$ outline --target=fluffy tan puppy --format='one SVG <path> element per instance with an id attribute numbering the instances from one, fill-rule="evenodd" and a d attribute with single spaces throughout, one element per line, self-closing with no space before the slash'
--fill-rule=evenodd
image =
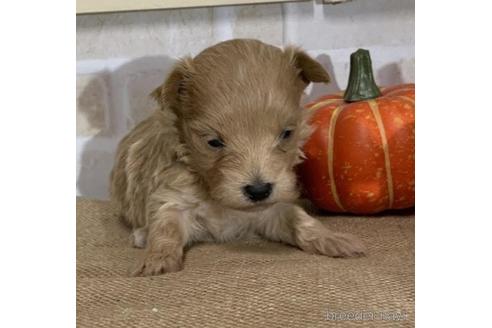
<path id="1" fill-rule="evenodd" d="M 320 64 L 298 49 L 290 47 L 284 50 L 253 40 L 230 40 L 206 49 L 194 58 L 185 58 L 178 63 L 162 86 L 152 92 L 162 108 L 134 128 L 120 143 L 111 177 L 112 198 L 121 206 L 121 214 L 133 228 L 132 238 L 134 246 L 145 248 L 145 254 L 132 274 L 137 275 L 155 275 L 182 269 L 184 248 L 194 242 L 205 241 L 224 242 L 254 234 L 273 240 L 296 246 L 307 252 L 336 257 L 361 256 L 364 252 L 364 245 L 353 235 L 332 232 L 296 204 L 298 193 L 293 167 L 302 160 L 301 147 L 311 132 L 308 122 L 309 111 L 300 108 L 300 99 L 304 89 L 311 82 L 329 82 L 329 76 Z"/>

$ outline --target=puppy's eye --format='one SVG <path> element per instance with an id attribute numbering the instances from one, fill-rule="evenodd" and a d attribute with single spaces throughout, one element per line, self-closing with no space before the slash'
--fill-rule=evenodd
<path id="1" fill-rule="evenodd" d="M 284 129 L 280 135 L 280 139 L 282 140 L 285 140 L 290 138 L 292 134 L 292 130 L 288 129 Z"/>
<path id="2" fill-rule="evenodd" d="M 210 146 L 217 149 L 222 148 L 225 146 L 222 140 L 218 139 L 213 139 L 208 141 L 209 146 Z"/>

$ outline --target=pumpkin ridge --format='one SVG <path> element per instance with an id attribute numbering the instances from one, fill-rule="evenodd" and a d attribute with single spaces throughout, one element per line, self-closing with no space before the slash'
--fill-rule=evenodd
<path id="1" fill-rule="evenodd" d="M 388 208 L 392 208 L 394 201 L 394 190 L 389 152 L 388 142 L 383 122 L 379 110 L 379 106 L 376 100 L 369 100 L 368 103 L 370 107 L 376 122 L 380 135 L 384 154 L 386 174 L 387 185 L 389 201 Z"/>
<path id="2" fill-rule="evenodd" d="M 403 92 L 412 91 L 416 89 L 413 87 L 405 87 L 403 88 L 393 89 L 383 94 L 382 97 L 386 97 L 394 95 L 392 94 L 398 92 Z"/>
<path id="3" fill-rule="evenodd" d="M 402 100 L 404 100 L 411 103 L 413 105 L 415 105 L 415 100 L 410 97 L 406 96 L 402 96 L 404 95 L 400 96 L 395 96 Z"/>
<path id="4" fill-rule="evenodd" d="M 383 96 L 389 93 L 396 91 L 407 90 L 405 91 L 411 90 L 415 90 L 415 84 L 411 83 L 406 83 L 408 84 L 403 84 L 385 87 L 382 89 L 381 90 L 383 94 Z"/>
<path id="5" fill-rule="evenodd" d="M 338 207 L 343 211 L 346 212 L 346 210 L 342 204 L 337 191 L 335 178 L 334 175 L 334 142 L 336 122 L 340 113 L 344 107 L 342 103 L 335 108 L 331 117 L 329 126 L 328 131 L 328 148 L 327 152 L 328 164 L 328 173 L 330 181 L 330 186 L 333 198 Z"/>
<path id="6" fill-rule="evenodd" d="M 314 103 L 312 106 L 308 107 L 309 110 L 314 111 L 320 109 L 320 108 L 334 103 L 337 102 L 341 101 L 343 99 L 329 99 L 318 103 Z"/>

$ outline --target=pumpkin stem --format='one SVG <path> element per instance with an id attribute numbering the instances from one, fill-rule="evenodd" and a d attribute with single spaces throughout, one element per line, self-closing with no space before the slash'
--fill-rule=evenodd
<path id="1" fill-rule="evenodd" d="M 374 80 L 371 60 L 369 51 L 364 49 L 359 49 L 350 55 L 350 72 L 348 85 L 344 95 L 344 100 L 347 102 L 353 102 L 371 99 L 381 96 L 381 93 Z"/>

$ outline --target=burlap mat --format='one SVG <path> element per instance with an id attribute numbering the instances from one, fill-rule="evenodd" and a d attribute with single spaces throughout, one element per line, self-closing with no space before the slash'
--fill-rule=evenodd
<path id="1" fill-rule="evenodd" d="M 387 215 L 378 217 L 322 217 L 323 221 L 335 230 L 352 232 L 362 237 L 368 245 L 370 255 L 361 259 L 334 259 L 305 253 L 295 248 L 280 244 L 256 240 L 221 245 L 207 244 L 196 245 L 186 254 L 184 271 L 155 277 L 133 278 L 127 276 L 127 270 L 141 251 L 130 247 L 128 241 L 129 230 L 117 220 L 113 206 L 106 202 L 77 199 L 77 327 L 272 327 L 414 327 L 414 218 L 412 214 Z"/>

